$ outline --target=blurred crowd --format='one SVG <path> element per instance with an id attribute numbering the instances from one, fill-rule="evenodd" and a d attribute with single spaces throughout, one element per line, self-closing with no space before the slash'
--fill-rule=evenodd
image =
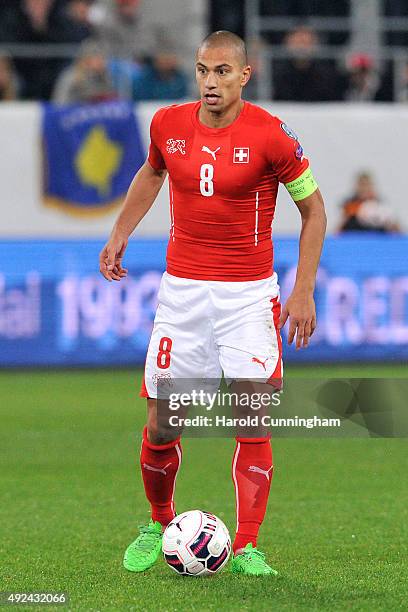
<path id="1" fill-rule="evenodd" d="M 250 89 L 252 97 L 258 92 L 254 81 L 267 79 L 268 88 L 262 87 L 264 97 L 275 100 L 309 102 L 346 101 L 408 101 L 408 29 L 390 30 L 385 29 L 381 36 L 382 49 L 391 51 L 397 47 L 406 49 L 405 62 L 403 52 L 396 71 L 393 61 L 389 59 L 380 59 L 353 44 L 350 20 L 352 13 L 352 0 L 337 0 L 333 3 L 326 0 L 260 0 L 257 4 L 260 10 L 258 23 L 265 19 L 270 23 L 280 24 L 274 29 L 265 27 L 256 41 L 248 39 L 247 14 L 245 8 L 245 0 L 213 0 L 211 14 L 211 29 L 228 28 L 247 38 L 252 63 L 255 68 Z M 408 0 L 380 0 L 378 5 L 381 17 L 393 18 L 408 17 Z M 260 51 L 270 45 L 281 53 L 265 61 L 260 61 Z M 317 31 L 307 25 L 316 17 L 326 18 L 326 25 Z M 321 48 L 340 51 L 336 59 L 323 59 L 325 53 Z M 341 18 L 346 25 L 330 28 L 330 18 Z M 290 18 L 293 27 L 285 29 L 284 18 Z M 394 81 L 398 71 L 398 82 Z M 364 0 L 354 0 L 362 4 Z"/>
<path id="2" fill-rule="evenodd" d="M 0 100 L 23 99 L 53 100 L 59 103 L 92 102 L 123 97 L 134 100 L 157 99 L 168 100 L 187 97 L 189 81 L 180 66 L 175 43 L 169 34 L 144 21 L 140 0 L 2 0 L 0 27 L 0 46 L 14 50 L 18 44 L 35 44 L 29 56 L 2 52 L 0 56 Z M 67 52 L 57 57 L 45 57 L 46 46 L 57 43 L 76 49 L 74 61 Z"/>
<path id="3" fill-rule="evenodd" d="M 0 100 L 26 99 L 51 100 L 59 103 L 90 102 L 118 98 L 136 100 L 170 100 L 188 98 L 192 92 L 192 75 L 185 74 L 180 61 L 178 41 L 172 38 L 171 28 L 159 27 L 145 19 L 144 10 L 148 0 L 27 0 L 1 0 L 0 15 Z M 261 17 L 293 17 L 303 24 L 288 31 L 268 31 L 255 41 L 248 40 L 255 75 L 247 90 L 247 97 L 257 97 L 256 81 L 265 78 L 268 84 L 267 98 L 285 101 L 393 101 L 395 96 L 394 71 L 391 62 L 380 62 L 365 52 L 348 52 L 350 32 L 336 30 L 318 33 L 306 25 L 308 16 L 345 17 L 350 16 L 350 0 L 337 0 L 336 4 L 322 0 L 265 0 L 260 2 Z M 209 0 L 210 11 L 208 29 L 229 29 L 243 36 L 246 32 L 244 0 Z M 383 14 L 391 17 L 408 16 L 408 0 L 382 0 Z M 384 45 L 408 46 L 408 33 L 403 31 L 386 33 Z M 400 79 L 399 100 L 408 100 L 408 61 L 400 65 Z M 270 67 L 259 61 L 264 44 L 277 45 L 283 53 L 270 60 Z M 338 59 L 322 59 L 321 46 L 344 45 L 344 54 Z M 34 45 L 27 55 L 20 47 L 26 44 Z M 61 52 L 55 53 L 55 44 L 60 44 Z"/>
<path id="4" fill-rule="evenodd" d="M 287 52 L 287 58 L 273 61 L 272 97 L 276 100 L 310 102 L 347 101 L 361 102 L 366 101 L 393 101 L 393 96 L 392 74 L 387 66 L 382 70 L 377 65 L 373 57 L 366 53 L 352 52 L 341 62 L 330 59 L 321 59 L 319 52 L 319 39 L 316 32 L 305 26 L 301 26 L 286 34 L 282 43 Z"/>

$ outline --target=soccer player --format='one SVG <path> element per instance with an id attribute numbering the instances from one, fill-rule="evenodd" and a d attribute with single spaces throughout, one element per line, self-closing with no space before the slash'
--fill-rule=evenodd
<path id="1" fill-rule="evenodd" d="M 289 318 L 288 343 L 295 341 L 296 348 L 306 347 L 316 326 L 314 291 L 315 279 L 326 227 L 326 217 L 322 198 L 296 134 L 282 121 L 259 107 L 242 100 L 241 93 L 251 74 L 244 41 L 230 31 L 211 33 L 200 45 L 196 57 L 196 77 L 200 94 L 200 101 L 162 108 L 154 115 L 151 125 L 151 140 L 148 158 L 133 180 L 109 240 L 100 255 L 100 270 L 106 279 L 119 281 L 128 274 L 122 263 L 129 236 L 150 208 L 168 174 L 171 221 L 166 270 L 160 287 L 158 308 L 146 360 L 142 396 L 147 397 L 147 425 L 144 430 L 140 460 L 146 496 L 151 506 L 152 518 L 125 553 L 124 566 L 134 572 L 144 571 L 154 564 L 160 553 L 163 528 L 175 517 L 174 489 L 182 457 L 180 436 L 161 426 L 157 416 L 157 380 L 202 378 L 219 380 L 222 372 L 228 381 L 260 379 L 279 388 L 282 375 L 282 362 L 280 329 Z M 276 574 L 257 547 L 258 532 L 265 515 L 273 469 L 270 437 L 237 437 L 232 470 L 236 497 L 237 525 L 231 571 L 248 575 Z M 297 206 L 302 219 L 297 274 L 293 290 L 282 310 L 279 299 L 279 288 L 273 266 L 271 228 L 279 183 L 283 183 Z"/>

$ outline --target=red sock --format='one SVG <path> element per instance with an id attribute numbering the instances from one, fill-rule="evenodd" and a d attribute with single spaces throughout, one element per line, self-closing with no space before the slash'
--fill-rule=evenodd
<path id="1" fill-rule="evenodd" d="M 273 472 L 272 453 L 270 438 L 238 438 L 232 464 L 232 475 L 235 488 L 237 520 L 236 535 L 233 545 L 233 551 L 244 547 L 250 542 L 256 548 L 259 529 L 265 515 Z"/>
<path id="2" fill-rule="evenodd" d="M 169 522 L 175 517 L 174 494 L 177 473 L 181 464 L 182 452 L 179 438 L 167 444 L 161 445 L 154 445 L 149 442 L 147 435 L 147 428 L 145 427 L 143 434 L 143 438 L 140 456 L 140 461 L 142 474 L 146 496 L 151 505 L 152 513 L 152 520 L 160 522 L 163 526 L 167 526 Z"/>

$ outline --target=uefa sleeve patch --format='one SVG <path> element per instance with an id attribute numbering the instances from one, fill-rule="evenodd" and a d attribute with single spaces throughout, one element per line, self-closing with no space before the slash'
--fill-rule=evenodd
<path id="1" fill-rule="evenodd" d="M 296 133 L 285 123 L 282 122 L 280 125 L 281 128 L 289 138 L 291 138 L 294 140 L 298 141 L 298 137 Z"/>

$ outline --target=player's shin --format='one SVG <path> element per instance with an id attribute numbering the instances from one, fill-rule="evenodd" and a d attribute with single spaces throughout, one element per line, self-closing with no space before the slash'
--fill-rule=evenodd
<path id="1" fill-rule="evenodd" d="M 235 553 L 250 543 L 256 548 L 258 532 L 265 516 L 273 472 L 272 453 L 270 438 L 243 438 L 237 437 L 232 467 L 232 476 L 235 488 L 237 520 L 236 535 L 233 544 L 233 552 Z"/>
<path id="2" fill-rule="evenodd" d="M 151 505 L 152 519 L 159 522 L 165 527 L 175 517 L 174 494 L 177 474 L 182 461 L 182 451 L 179 437 L 167 444 L 159 445 L 152 444 L 148 439 L 146 426 L 143 432 L 143 437 L 140 460 L 142 474 L 146 496 Z"/>

